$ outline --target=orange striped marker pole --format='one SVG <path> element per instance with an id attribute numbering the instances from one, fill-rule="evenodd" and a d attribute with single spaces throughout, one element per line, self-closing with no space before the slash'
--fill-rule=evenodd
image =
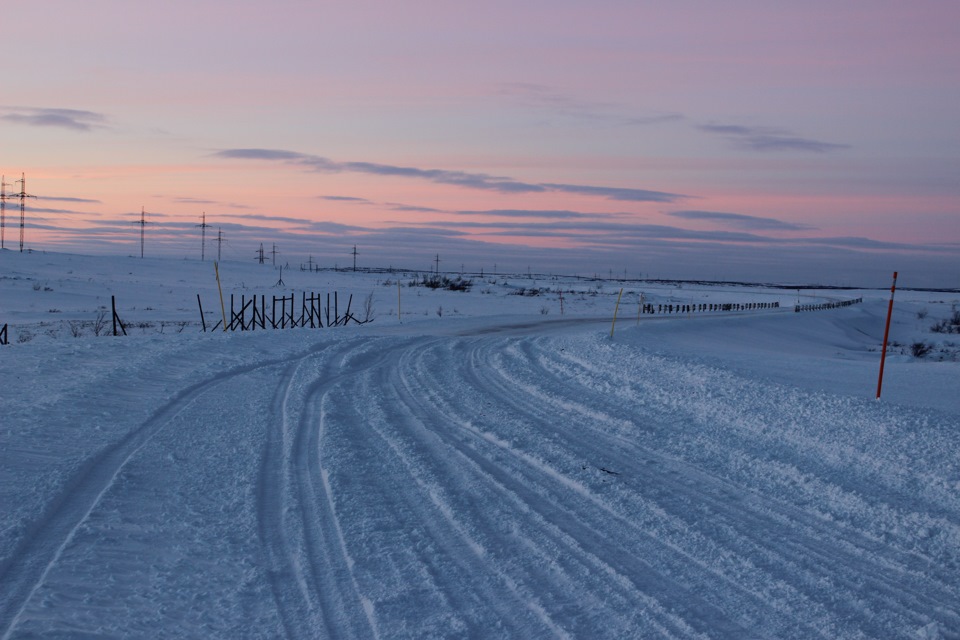
<path id="1" fill-rule="evenodd" d="M 891 289 L 891 294 L 888 307 L 888 312 L 885 329 L 882 348 L 879 375 L 876 395 L 876 399 L 879 400 L 881 396 L 881 392 L 884 369 L 885 357 L 888 342 L 888 338 L 895 292 L 897 277 L 898 273 L 894 271 L 893 278 L 893 283 Z"/>

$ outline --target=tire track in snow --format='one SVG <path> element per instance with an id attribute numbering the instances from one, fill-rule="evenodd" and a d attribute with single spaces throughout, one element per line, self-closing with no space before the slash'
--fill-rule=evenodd
<path id="1" fill-rule="evenodd" d="M 429 435 L 443 443 L 436 455 L 459 455 L 463 467 L 470 468 L 489 485 L 495 500 L 515 505 L 514 514 L 521 513 L 528 522 L 519 524 L 530 536 L 524 544 L 541 558 L 568 573 L 569 578 L 561 589 L 555 584 L 540 584 L 528 575 L 529 588 L 534 591 L 570 589 L 586 600 L 592 594 L 617 592 L 622 609 L 607 608 L 601 618 L 588 621 L 566 620 L 566 624 L 585 624 L 574 634 L 595 632 L 598 624 L 621 629 L 621 633 L 637 635 L 631 616 L 638 602 L 644 603 L 644 614 L 654 617 L 656 633 L 668 636 L 688 637 L 702 633 L 718 633 L 724 637 L 753 638 L 751 630 L 723 615 L 721 611 L 679 580 L 661 572 L 647 561 L 648 556 L 676 555 L 679 551 L 648 537 L 646 532 L 638 531 L 632 523 L 606 507 L 580 485 L 534 457 L 475 427 L 471 419 L 459 416 L 452 406 L 464 402 L 463 389 L 450 390 L 451 372 L 437 363 L 431 363 L 430 371 L 445 370 L 447 375 L 430 383 L 426 367 L 413 362 L 406 367 L 412 370 L 398 386 L 406 389 L 404 401 L 417 416 Z M 456 395 L 447 402 L 436 394 L 445 391 Z M 413 393 L 413 379 L 421 393 Z M 507 395 L 515 394 L 517 389 L 504 391 Z M 462 363 L 469 359 L 450 358 Z M 420 360 L 422 353 L 410 357 Z"/>
<path id="2" fill-rule="evenodd" d="M 230 380 L 257 370 L 277 365 L 278 360 L 269 360 L 235 368 L 200 381 L 183 389 L 152 414 L 146 421 L 119 440 L 86 460 L 64 485 L 66 489 L 52 500 L 42 516 L 32 524 L 15 551 L 0 566 L 0 638 L 6 640 L 15 630 L 19 616 L 83 523 L 134 455 L 144 447 L 155 435 L 188 407 L 199 396 Z"/>
<path id="3" fill-rule="evenodd" d="M 395 557 L 397 565 L 406 562 L 421 567 L 422 571 L 403 570 L 409 582 L 421 579 L 415 590 L 432 592 L 418 597 L 420 607 L 429 606 L 434 599 L 434 618 L 443 618 L 444 627 L 423 632 L 428 634 L 485 635 L 493 628 L 500 634 L 510 637 L 532 637 L 549 633 L 561 638 L 567 636 L 535 603 L 520 595 L 516 584 L 501 570 L 491 565 L 487 551 L 466 529 L 448 495 L 447 477 L 438 477 L 436 466 L 449 467 L 446 456 L 431 446 L 425 448 L 409 437 L 411 432 L 422 429 L 397 390 L 397 369 L 406 355 L 415 350 L 411 347 L 396 352 L 389 362 L 370 370 L 361 382 L 362 388 L 328 395 L 325 420 L 342 425 L 364 426 L 365 442 L 359 445 L 355 436 L 352 443 L 366 460 L 375 459 L 379 473 L 368 473 L 362 469 L 364 502 L 373 502 L 378 510 L 389 512 L 389 519 L 397 523 L 392 542 L 394 547 L 384 552 Z M 362 397 L 368 400 L 365 407 L 357 407 L 350 397 Z M 429 346 L 417 344 L 416 352 Z M 525 608 L 528 615 L 519 615 Z"/>
<path id="4" fill-rule="evenodd" d="M 618 458 L 616 468 L 630 469 L 629 478 L 639 487 L 664 485 L 663 469 L 688 482 L 671 484 L 667 493 L 661 491 L 657 499 L 673 511 L 694 516 L 698 510 L 714 530 L 725 530 L 725 536 L 710 535 L 712 543 L 727 544 L 731 553 L 759 560 L 762 569 L 799 577 L 801 592 L 809 605 L 818 601 L 827 613 L 821 619 L 856 620 L 857 630 L 882 635 L 890 630 L 880 620 L 890 609 L 898 614 L 901 623 L 923 626 L 933 616 L 949 628 L 958 624 L 955 581 L 944 570 L 914 556 L 908 556 L 850 530 L 842 528 L 782 502 L 751 494 L 743 505 L 725 498 L 724 482 L 681 460 L 657 459 L 655 452 L 641 449 L 622 437 L 610 438 L 590 427 L 590 421 L 611 424 L 632 418 L 602 418 L 607 402 L 599 388 L 608 389 L 610 383 L 600 380 L 594 390 L 572 381 L 560 400 L 583 421 L 585 436 L 573 445 L 602 459 L 610 459 L 610 451 L 624 449 L 658 462 L 656 475 L 627 457 Z M 550 391 L 531 381 L 556 379 L 555 373 L 547 372 L 533 362 L 547 351 L 532 348 L 529 342 L 522 342 L 523 355 L 518 351 L 507 365 L 503 351 L 489 354 L 488 363 L 498 360 L 498 366 L 474 367 L 510 404 L 510 390 L 525 389 L 525 402 L 513 404 L 512 410 L 537 416 L 556 413 L 556 389 Z M 857 593 L 872 593 L 869 604 L 863 603 Z M 616 415 L 623 411 L 623 403 L 610 405 Z M 672 413 L 653 417 L 660 420 L 676 420 Z M 931 585 L 930 577 L 939 576 L 942 586 Z M 639 407 L 637 412 L 650 418 L 651 411 Z M 800 608 L 794 614 L 809 617 L 809 612 Z M 849 593 L 853 598 L 837 598 L 837 593 Z M 524 371 L 524 382 L 514 377 Z M 609 441 L 602 447 L 594 446 L 605 439 Z M 561 430 L 564 436 L 577 432 Z M 510 372 L 507 378 L 500 378 L 506 370 Z"/>
<path id="5" fill-rule="evenodd" d="M 890 632 L 880 624 L 895 615 L 898 623 L 925 626 L 931 617 L 947 627 L 960 627 L 960 615 L 955 605 L 960 599 L 955 573 L 927 556 L 900 548 L 851 526 L 840 526 L 816 513 L 780 498 L 765 487 L 760 495 L 754 489 L 747 508 L 724 509 L 725 503 L 714 504 L 709 495 L 703 495 L 704 513 L 735 537 L 727 543 L 731 549 L 749 550 L 750 556 L 764 559 L 771 568 L 795 563 L 788 575 L 797 574 L 806 587 L 817 590 L 815 597 L 838 619 L 858 619 L 859 629 L 882 635 Z M 696 448 L 713 447 L 707 458 L 712 461 L 722 460 L 731 444 L 714 438 L 709 441 L 699 437 Z M 685 462 L 680 465 L 682 474 L 688 477 L 704 477 L 704 470 Z M 536 351 L 526 348 L 527 362 L 550 357 L 546 350 Z M 726 435 L 737 430 L 722 420 L 715 428 Z M 737 440 L 733 455 L 748 451 L 749 442 Z M 606 400 L 601 394 L 591 398 L 591 406 L 605 406 Z M 623 410 L 623 404 L 606 404 L 613 413 Z M 535 377 L 544 377 L 542 367 L 530 367 Z M 546 404 L 552 401 L 540 391 L 532 391 Z M 849 495 L 849 490 L 828 485 L 828 489 Z M 864 603 L 863 593 L 871 593 L 870 602 Z M 657 412 L 648 410 L 637 411 L 648 416 Z M 674 394 L 682 394 L 689 390 L 673 389 Z M 604 372 L 594 370 L 592 377 L 600 376 Z M 848 594 L 846 598 L 837 598 L 838 593 Z M 759 536 L 758 531 L 765 531 L 769 535 Z M 825 590 L 824 581 L 832 585 Z M 857 489 L 866 493 L 866 486 Z M 591 394 L 581 385 L 581 391 Z"/>
<path id="6" fill-rule="evenodd" d="M 322 422 L 319 400 L 331 385 L 359 374 L 362 369 L 345 373 L 337 369 L 347 355 L 358 350 L 356 343 L 349 343 L 329 353 L 306 355 L 288 365 L 278 385 L 271 410 L 277 424 L 268 429 L 257 492 L 258 529 L 266 558 L 268 578 L 288 638 L 315 638 L 318 634 L 330 638 L 377 637 L 376 626 L 369 606 L 358 591 L 352 572 L 352 560 L 347 552 L 327 484 L 325 471 L 319 466 Z"/>

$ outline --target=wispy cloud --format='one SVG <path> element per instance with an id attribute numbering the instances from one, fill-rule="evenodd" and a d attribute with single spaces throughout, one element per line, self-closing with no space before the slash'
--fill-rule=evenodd
<path id="1" fill-rule="evenodd" d="M 152 197 L 160 199 L 169 199 L 169 201 L 180 204 L 197 205 L 204 205 L 212 207 L 220 207 L 232 209 L 251 209 L 251 206 L 242 204 L 185 196 L 180 196 L 172 197 L 160 194 Z"/>
<path id="2" fill-rule="evenodd" d="M 25 204 L 24 209 L 25 212 L 56 214 L 72 215 L 77 214 L 88 215 L 90 212 L 83 212 L 72 210 L 48 208 L 26 205 Z M 8 208 L 8 214 L 11 212 Z M 16 209 L 20 209 L 18 205 Z"/>
<path id="3" fill-rule="evenodd" d="M 757 127 L 723 124 L 705 124 L 696 126 L 700 130 L 708 133 L 722 136 L 739 148 L 762 152 L 795 151 L 822 153 L 831 152 L 849 148 L 851 145 L 828 142 L 802 137 L 784 129 L 769 127 Z"/>
<path id="4" fill-rule="evenodd" d="M 41 196 L 37 196 L 37 200 L 45 200 L 67 202 L 100 204 L 101 200 L 72 197 Z"/>
<path id="5" fill-rule="evenodd" d="M 606 198 L 610 200 L 640 202 L 670 202 L 688 197 L 678 194 L 641 189 L 563 184 L 547 183 L 540 185 L 551 191 L 555 191 Z"/>
<path id="6" fill-rule="evenodd" d="M 263 214 L 247 214 L 224 214 L 222 218 L 246 221 L 258 221 L 276 224 L 281 223 L 287 226 L 288 230 L 295 230 L 328 234 L 350 232 L 363 232 L 367 230 L 362 227 L 326 221 L 316 221 L 300 218 Z M 275 231 L 277 227 L 265 227 Z"/>
<path id="7" fill-rule="evenodd" d="M 741 231 L 711 230 L 693 230 L 675 226 L 641 223 L 570 219 L 547 221 L 515 221 L 511 220 L 493 221 L 456 220 L 410 223 L 411 227 L 451 228 L 459 230 L 470 230 L 480 235 L 519 238 L 561 238 L 575 246 L 600 248 L 605 247 L 617 247 L 628 248 L 637 242 L 691 243 L 704 243 L 719 246 L 758 246 L 777 247 L 800 246 L 819 246 L 858 251 L 923 251 L 947 252 L 955 249 L 946 245 L 935 247 L 881 241 L 860 237 L 804 237 L 782 238 Z"/>
<path id="8" fill-rule="evenodd" d="M 610 214 L 588 213 L 565 210 L 532 210 L 510 209 L 499 209 L 495 210 L 462 211 L 448 212 L 456 215 L 467 216 L 499 217 L 508 218 L 533 218 L 556 219 L 593 219 L 609 217 L 615 217 L 623 214 Z"/>
<path id="9" fill-rule="evenodd" d="M 327 195 L 323 195 L 318 197 L 321 199 L 331 201 L 353 202 L 358 203 L 363 203 L 366 204 L 372 202 L 366 198 L 349 196 Z"/>
<path id="10" fill-rule="evenodd" d="M 106 123 L 106 117 L 102 114 L 90 111 L 57 108 L 7 107 L 1 109 L 0 120 L 14 123 L 40 127 L 56 127 L 79 131 L 89 131 L 104 127 Z"/>
<path id="11" fill-rule="evenodd" d="M 284 150 L 243 148 L 221 150 L 214 153 L 215 158 L 278 161 L 326 173 L 343 173 L 348 172 L 369 174 L 381 176 L 420 179 L 440 184 L 452 185 L 466 188 L 507 193 L 528 193 L 561 192 L 600 197 L 613 200 L 640 202 L 671 202 L 688 196 L 677 194 L 643 189 L 548 183 L 526 183 L 509 177 L 444 169 L 427 169 L 368 162 L 337 162 L 324 157 Z"/>
<path id="12" fill-rule="evenodd" d="M 675 112 L 664 112 L 654 111 L 634 114 L 635 109 L 626 106 L 612 103 L 583 100 L 547 86 L 533 83 L 504 83 L 499 86 L 498 93 L 525 106 L 540 109 L 544 109 L 561 116 L 583 121 L 607 124 L 631 126 L 644 126 L 683 120 L 684 116 Z"/>
<path id="13" fill-rule="evenodd" d="M 721 212 L 690 210 L 668 212 L 669 216 L 690 220 L 705 220 L 719 223 L 735 228 L 756 231 L 793 231 L 808 230 L 814 228 L 808 225 L 798 224 L 783 221 L 772 218 L 752 216 L 743 214 Z"/>
<path id="14" fill-rule="evenodd" d="M 171 200 L 178 203 L 191 204 L 203 204 L 214 205 L 219 203 L 213 200 L 188 197 L 176 197 Z"/>
<path id="15" fill-rule="evenodd" d="M 385 203 L 392 209 L 390 210 L 405 212 L 434 213 L 451 213 L 448 211 L 429 207 L 412 205 L 397 203 Z"/>

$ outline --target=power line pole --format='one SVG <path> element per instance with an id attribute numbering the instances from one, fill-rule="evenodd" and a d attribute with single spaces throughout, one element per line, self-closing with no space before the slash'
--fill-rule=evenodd
<path id="1" fill-rule="evenodd" d="M 5 176 L 0 176 L 0 249 L 4 248 L 5 244 L 5 209 L 6 201 L 9 197 L 5 191 L 5 186 L 12 186 L 12 184 L 5 182 Z"/>
<path id="2" fill-rule="evenodd" d="M 22 178 L 16 182 L 21 183 L 21 191 L 17 196 L 20 200 L 20 229 L 19 246 L 20 252 L 23 252 L 24 247 L 25 225 L 25 199 L 29 197 L 37 197 L 32 195 L 27 194 L 25 190 L 25 174 L 22 173 Z"/>
<path id="3" fill-rule="evenodd" d="M 272 252 L 271 250 L 273 266 L 276 266 L 276 261 L 277 249 L 275 243 L 272 246 Z"/>
<path id="4" fill-rule="evenodd" d="M 145 235 L 144 230 L 147 223 L 145 220 L 145 210 L 142 206 L 141 213 L 141 217 L 139 221 L 134 221 L 134 224 L 140 224 L 140 232 L 141 256 L 142 259 L 144 256 L 144 243 Z"/>
<path id="5" fill-rule="evenodd" d="M 206 224 L 205 219 L 205 211 L 202 214 L 202 224 L 198 225 L 201 229 L 202 238 L 201 245 L 201 260 L 204 261 L 205 259 L 205 229 L 213 226 Z M 219 262 L 219 255 L 218 260 Z"/>
<path id="6" fill-rule="evenodd" d="M 437 254 L 435 260 L 436 267 L 435 268 L 435 272 L 438 276 L 439 272 L 439 264 L 440 260 L 439 258 L 439 254 Z"/>
<path id="7" fill-rule="evenodd" d="M 220 227 L 218 227 L 218 236 L 217 240 L 218 250 L 218 262 L 222 261 L 221 260 L 221 249 L 223 241 L 222 235 L 222 231 Z"/>
<path id="8" fill-rule="evenodd" d="M 261 243 L 258 252 L 258 260 L 259 264 L 264 264 L 265 260 L 263 243 Z"/>
<path id="9" fill-rule="evenodd" d="M 353 257 L 353 270 L 355 273 L 356 269 L 356 262 L 357 254 L 358 254 L 356 245 L 354 245 L 352 253 Z"/>

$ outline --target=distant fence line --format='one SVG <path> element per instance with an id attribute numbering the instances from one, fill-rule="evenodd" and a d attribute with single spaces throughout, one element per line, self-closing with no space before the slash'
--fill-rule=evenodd
<path id="1" fill-rule="evenodd" d="M 828 303 L 795 305 L 794 310 L 795 312 L 808 311 L 814 311 L 839 308 L 853 305 L 854 304 L 862 303 L 863 299 L 861 297 L 855 299 L 831 302 Z"/>
<path id="2" fill-rule="evenodd" d="M 351 311 L 353 295 L 349 296 L 343 315 L 340 314 L 338 291 L 325 294 L 326 306 L 323 305 L 323 295 L 313 292 L 301 292 L 299 311 L 296 303 L 297 297 L 295 292 L 287 296 L 271 296 L 269 307 L 266 295 L 253 295 L 248 299 L 244 293 L 237 302 L 235 295 L 231 294 L 226 330 L 252 331 L 258 329 L 281 329 L 303 327 L 318 328 L 344 326 L 351 322 L 364 325 L 370 319 L 359 320 Z M 207 327 L 199 294 L 197 297 L 204 333 Z M 220 319 L 213 327 L 213 331 L 223 327 L 224 320 Z"/>
<path id="3" fill-rule="evenodd" d="M 686 314 L 695 313 L 741 311 L 775 309 L 780 307 L 780 302 L 755 302 L 751 303 L 720 303 L 670 304 L 659 304 L 645 303 L 642 308 L 642 314 Z"/>

